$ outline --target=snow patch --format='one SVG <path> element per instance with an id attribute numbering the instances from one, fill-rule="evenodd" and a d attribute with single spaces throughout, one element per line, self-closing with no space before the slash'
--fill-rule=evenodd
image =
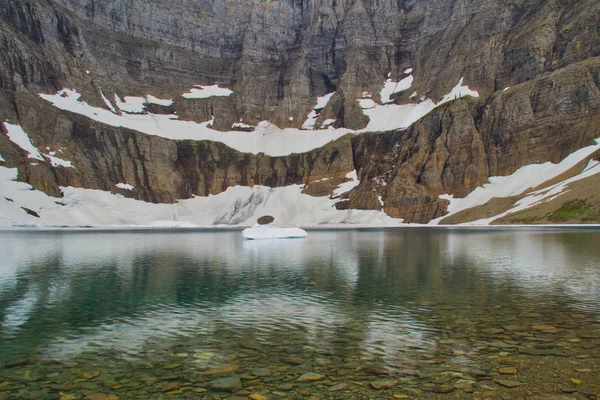
<path id="1" fill-rule="evenodd" d="M 313 130 L 316 124 L 316 121 L 319 115 L 321 110 L 325 108 L 331 98 L 336 92 L 333 92 L 317 98 L 317 103 L 313 110 L 309 113 L 305 122 L 303 123 L 302 128 L 304 130 Z"/>
<path id="2" fill-rule="evenodd" d="M 385 104 L 379 105 L 369 99 L 362 99 L 358 100 L 364 114 L 369 117 L 369 122 L 366 128 L 358 132 L 388 131 L 407 128 L 437 107 L 448 102 L 467 96 L 475 97 L 479 97 L 478 92 L 472 90 L 467 86 L 463 86 L 463 77 L 456 86 L 436 104 L 430 99 L 422 98 L 420 103 L 399 105 L 393 104 Z M 388 79 L 381 93 L 382 97 L 382 103 L 389 99 L 392 83 Z M 403 82 L 402 90 L 408 89 L 412 83 L 412 75 L 398 83 L 398 87 Z M 397 85 L 395 91 L 399 91 Z"/>
<path id="3" fill-rule="evenodd" d="M 464 225 L 489 225 L 494 221 L 510 214 L 527 209 L 540 204 L 551 201 L 555 199 L 566 192 L 567 187 L 569 184 L 577 181 L 600 173 L 600 163 L 594 160 L 590 160 L 583 172 L 576 176 L 554 185 L 548 188 L 546 188 L 533 192 L 515 203 L 514 207 L 502 213 L 487 219 L 483 219 L 469 223 L 463 224 Z"/>
<path id="4" fill-rule="evenodd" d="M 0 162 L 5 162 L 5 160 L 0 153 Z"/>
<path id="5" fill-rule="evenodd" d="M 322 123 L 321 127 L 324 128 L 326 128 L 330 126 L 335 123 L 336 119 L 327 119 Z"/>
<path id="6" fill-rule="evenodd" d="M 171 99 L 161 99 L 151 95 L 147 95 L 146 98 L 147 103 L 159 105 L 167 107 L 171 106 L 173 104 L 173 100 Z"/>
<path id="7" fill-rule="evenodd" d="M 397 105 L 393 104 L 379 105 L 369 98 L 359 99 L 363 112 L 370 120 L 366 128 L 356 131 L 345 128 L 333 129 L 330 125 L 326 129 L 313 131 L 319 111 L 327 105 L 333 93 L 320 97 L 315 107 L 301 129 L 289 128 L 282 129 L 266 121 L 260 122 L 252 132 L 242 132 L 234 130 L 227 132 L 212 130 L 212 120 L 201 123 L 179 120 L 177 115 L 128 113 L 140 110 L 144 99 L 140 98 L 127 97 L 119 104 L 126 108 L 120 115 L 103 108 L 93 107 L 80 100 L 81 95 L 72 89 L 64 89 L 53 95 L 40 94 L 40 97 L 50 102 L 57 108 L 86 116 L 96 121 L 117 127 L 129 128 L 147 134 L 174 140 L 207 140 L 220 142 L 238 151 L 257 154 L 262 153 L 273 156 L 280 156 L 309 151 L 320 147 L 349 133 L 359 134 L 364 132 L 385 131 L 406 128 L 424 116 L 438 105 L 466 95 L 479 96 L 476 92 L 462 85 L 462 78 L 457 86 L 437 104 L 425 98 L 418 104 Z M 196 89 L 198 95 L 216 95 L 232 92 L 215 85 Z M 397 91 L 401 82 L 407 85 L 413 81 L 411 76 L 395 85 Z M 250 124 L 243 127 L 249 130 Z"/>
<path id="8" fill-rule="evenodd" d="M 17 181 L 18 171 L 16 168 L 12 168 L 0 167 L 0 226 L 34 226 L 39 223 L 39 219 L 26 213 L 23 207 L 39 212 L 41 208 L 58 206 L 49 196 L 42 192 L 35 190 L 28 184 Z"/>
<path id="9" fill-rule="evenodd" d="M 345 182 L 341 184 L 333 191 L 332 198 L 338 198 L 349 191 L 358 186 L 360 182 L 357 175 L 357 171 L 353 170 L 346 175 L 346 177 L 352 180 Z"/>
<path id="10" fill-rule="evenodd" d="M 123 183 L 117 183 L 115 186 L 120 189 L 132 191 L 130 190 L 133 190 L 135 187 L 129 184 Z"/>
<path id="11" fill-rule="evenodd" d="M 376 107 L 378 105 L 373 100 L 369 98 L 367 98 L 359 100 L 359 106 L 364 110 L 368 109 L 372 109 Z"/>
<path id="12" fill-rule="evenodd" d="M 141 114 L 145 112 L 146 99 L 142 97 L 125 96 L 123 101 L 116 93 L 114 96 L 116 105 L 121 111 L 126 112 L 132 114 Z"/>
<path id="13" fill-rule="evenodd" d="M 388 78 L 385 83 L 383 88 L 380 93 L 381 99 L 381 104 L 386 104 L 392 102 L 390 97 L 392 94 L 404 91 L 411 87 L 414 80 L 414 76 L 410 75 L 399 82 L 395 82 Z"/>
<path id="14" fill-rule="evenodd" d="M 182 95 L 185 99 L 203 99 L 213 97 L 227 97 L 231 95 L 233 91 L 229 89 L 221 87 L 220 88 L 218 84 L 210 86 L 196 85 L 188 92 Z"/>
<path id="15" fill-rule="evenodd" d="M 33 159 L 39 159 L 37 160 L 45 161 L 42 155 L 38 149 L 32 144 L 27 134 L 21 127 L 21 126 L 8 123 L 9 122 L 4 122 L 4 125 L 7 130 L 7 135 L 12 142 L 16 144 L 22 149 L 28 153 L 28 158 Z"/>
<path id="16" fill-rule="evenodd" d="M 232 125 L 232 129 L 245 129 L 249 130 L 252 129 L 252 130 L 256 128 L 252 125 L 244 124 L 241 119 L 240 122 L 234 123 Z"/>
<path id="17" fill-rule="evenodd" d="M 64 89 L 53 95 L 40 94 L 40 97 L 52 103 L 55 107 L 89 117 L 94 120 L 112 126 L 129 128 L 146 134 L 153 135 L 175 140 L 208 140 L 220 142 L 238 151 L 257 154 L 262 153 L 273 156 L 279 156 L 310 151 L 353 131 L 343 128 L 311 132 L 292 128 L 281 129 L 267 121 L 261 121 L 253 132 L 242 132 L 238 131 L 222 132 L 211 129 L 212 120 L 202 123 L 187 121 L 180 121 L 176 115 L 151 114 L 129 114 L 125 113 L 118 115 L 103 108 L 93 107 L 85 102 L 79 100 L 81 95 L 72 89 Z"/>
<path id="18" fill-rule="evenodd" d="M 65 160 L 62 159 L 57 157 L 51 153 L 57 153 L 52 151 L 50 154 L 44 154 L 44 156 L 48 158 L 50 162 L 53 167 L 57 167 L 61 166 L 67 168 L 75 168 L 71 161 Z"/>
<path id="19" fill-rule="evenodd" d="M 600 149 L 600 138 L 596 140 L 597 144 L 580 149 L 571 154 L 557 164 L 549 162 L 541 164 L 533 164 L 522 167 L 512 174 L 508 176 L 498 176 L 489 178 L 489 183 L 477 188 L 464 198 L 455 198 L 451 195 L 446 194 L 439 196 L 442 199 L 450 201 L 448 208 L 448 214 L 430 222 L 430 224 L 437 224 L 443 219 L 466 209 L 482 205 L 486 203 L 493 198 L 498 197 L 507 197 L 519 195 L 561 175 Z M 498 216 L 492 219 L 499 218 Z"/>
<path id="20" fill-rule="evenodd" d="M 101 88 L 99 89 L 100 93 L 100 94 L 104 102 L 107 106 L 113 113 L 117 113 L 117 111 L 113 105 L 110 101 L 104 94 Z"/>
<path id="21" fill-rule="evenodd" d="M 468 96 L 478 98 L 479 96 L 478 92 L 472 90 L 467 86 L 463 86 L 463 77 L 461 77 L 459 81 L 458 85 L 453 88 L 450 93 L 443 97 L 435 106 L 439 106 L 453 100 L 456 100 Z"/>
<path id="22" fill-rule="evenodd" d="M 321 179 L 312 181 L 309 183 L 316 183 L 324 181 L 328 181 L 331 179 L 329 178 L 323 178 Z"/>
<path id="23" fill-rule="evenodd" d="M 277 223 L 283 225 L 356 224 L 399 225 L 401 220 L 394 219 L 379 211 L 353 210 L 338 210 L 334 207 L 337 201 L 328 197 L 313 197 L 302 193 L 303 185 L 295 185 L 279 188 L 271 188 L 262 186 L 246 187 L 238 186 L 229 188 L 224 192 L 217 195 L 180 200 L 173 204 L 153 204 L 104 191 L 67 187 L 62 187 L 63 198 L 54 198 L 34 189 L 28 184 L 16 181 L 18 170 L 0 167 L 0 226 L 87 226 L 110 227 L 145 226 L 211 226 L 216 224 L 237 225 L 253 225 L 258 217 L 265 215 L 273 215 Z M 27 214 L 21 207 L 29 208 L 39 213 L 40 219 Z"/>

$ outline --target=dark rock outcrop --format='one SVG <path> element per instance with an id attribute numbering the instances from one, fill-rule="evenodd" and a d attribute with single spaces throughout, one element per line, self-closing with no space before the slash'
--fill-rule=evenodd
<path id="1" fill-rule="evenodd" d="M 265 215 L 257 219 L 257 223 L 260 225 L 266 225 L 270 224 L 274 222 L 274 217 L 269 215 Z"/>

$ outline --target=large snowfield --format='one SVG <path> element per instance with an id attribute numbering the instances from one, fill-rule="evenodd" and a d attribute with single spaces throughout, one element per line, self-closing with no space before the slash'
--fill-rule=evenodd
<path id="1" fill-rule="evenodd" d="M 370 122 L 364 129 L 356 131 L 344 128 L 332 128 L 333 120 L 326 120 L 320 127 L 316 124 L 319 113 L 326 107 L 334 92 L 318 98 L 315 107 L 307 116 L 302 129 L 288 128 L 282 129 L 267 121 L 262 121 L 256 126 L 247 125 L 242 121 L 234 123 L 231 131 L 222 132 L 212 129 L 212 120 L 201 123 L 181 120 L 177 115 L 152 114 L 145 111 L 145 104 L 150 103 L 165 105 L 173 104 L 171 99 L 158 99 L 150 94 L 145 97 L 136 97 L 126 96 L 123 101 L 116 93 L 114 105 L 102 91 L 101 94 L 107 108 L 94 107 L 79 99 L 81 95 L 74 89 L 64 89 L 54 94 L 40 94 L 41 98 L 51 103 L 57 108 L 85 116 L 96 121 L 115 127 L 124 127 L 147 134 L 177 140 L 207 140 L 220 142 L 241 152 L 277 156 L 306 152 L 320 147 L 347 134 L 405 129 L 440 105 L 467 96 L 478 97 L 478 93 L 463 85 L 462 77 L 454 88 L 436 104 L 432 100 L 423 98 L 421 102 L 402 105 L 390 104 L 390 95 L 408 90 L 413 82 L 412 70 L 407 70 L 407 76 L 397 82 L 388 79 L 383 85 L 380 95 L 383 105 L 371 100 L 371 95 L 366 93 L 359 103 L 365 115 L 370 118 Z M 232 90 L 215 86 L 197 86 L 181 96 L 190 101 L 218 96 L 229 96 L 233 94 Z M 250 132 L 234 130 L 241 127 L 255 129 Z"/>
<path id="2" fill-rule="evenodd" d="M 228 225 L 253 225 L 259 216 L 274 215 L 276 224 L 309 226 L 357 224 L 361 225 L 402 226 L 402 220 L 389 217 L 383 211 L 339 210 L 335 208 L 340 196 L 360 184 L 356 171 L 348 171 L 349 181 L 340 185 L 331 197 L 313 197 L 302 193 L 303 185 L 274 188 L 260 186 L 248 187 L 231 187 L 221 194 L 180 200 L 173 204 L 153 204 L 105 191 L 66 187 L 61 187 L 63 198 L 53 198 L 17 180 L 17 170 L 1 166 L 4 161 L 0 153 L 0 227 L 75 227 L 82 226 L 105 227 L 194 227 Z M 53 95 L 39 95 L 60 109 L 79 114 L 109 125 L 125 127 L 149 134 L 176 140 L 186 139 L 219 141 L 242 152 L 268 154 L 277 156 L 308 151 L 321 146 L 346 134 L 404 129 L 440 105 L 467 96 L 477 97 L 478 93 L 463 85 L 463 79 L 438 103 L 422 97 L 419 102 L 401 105 L 391 103 L 391 95 L 410 89 L 413 81 L 412 69 L 407 69 L 403 78 L 396 82 L 388 78 L 380 93 L 381 103 L 374 102 L 371 94 L 364 92 L 359 104 L 371 121 L 364 130 L 335 129 L 330 126 L 335 120 L 329 120 L 318 127 L 316 123 L 319 113 L 325 108 L 334 93 L 318 98 L 316 106 L 307 117 L 302 129 L 281 129 L 267 121 L 260 122 L 253 132 L 228 131 L 222 132 L 211 129 L 211 121 L 200 123 L 179 120 L 176 115 L 151 114 L 145 111 L 146 104 L 172 105 L 172 99 L 160 99 L 150 95 L 144 97 L 114 96 L 114 103 L 101 91 L 107 109 L 94 107 L 80 100 L 80 94 L 71 89 L 65 89 Z M 577 151 L 558 164 L 546 163 L 526 166 L 507 177 L 491 177 L 488 183 L 459 200 L 445 194 L 439 197 L 450 201 L 449 214 L 429 223 L 436 226 L 443 218 L 469 208 L 484 204 L 492 198 L 518 195 L 562 174 L 600 149 L 600 138 L 596 144 Z M 566 191 L 569 183 L 600 172 L 599 162 L 591 161 L 581 174 L 545 189 L 532 192 L 514 204 L 512 209 L 492 218 L 474 222 L 467 225 L 486 225 L 503 216 L 555 198 Z M 71 163 L 56 156 L 63 149 L 42 153 L 20 126 L 5 121 L 7 136 L 33 159 L 49 163 L 58 168 L 78 168 Z M 196 86 L 182 96 L 187 99 L 204 99 L 215 96 L 230 96 L 233 91 L 217 86 Z M 117 187 L 123 190 L 134 190 L 132 185 L 118 182 Z"/>

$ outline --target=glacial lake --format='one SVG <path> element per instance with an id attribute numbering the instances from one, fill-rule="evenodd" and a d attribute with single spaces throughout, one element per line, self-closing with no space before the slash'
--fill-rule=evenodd
<path id="1" fill-rule="evenodd" d="M 600 229 L 503 229 L 475 230 L 418 229 L 314 230 L 303 240 L 242 241 L 241 231 L 0 231 L 0 399 L 226 399 L 477 399 L 490 398 L 515 399 L 553 394 L 582 399 L 600 397 Z"/>

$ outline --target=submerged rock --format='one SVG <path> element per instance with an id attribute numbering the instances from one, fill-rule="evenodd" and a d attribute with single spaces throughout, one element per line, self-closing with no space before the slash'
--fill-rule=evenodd
<path id="1" fill-rule="evenodd" d="M 221 378 L 210 382 L 210 387 L 212 390 L 226 392 L 233 392 L 239 390 L 243 388 L 240 378 L 236 377 L 227 377 L 225 378 Z"/>
<path id="2" fill-rule="evenodd" d="M 387 368 L 383 366 L 375 364 L 366 364 L 362 369 L 363 372 L 373 375 L 386 375 L 390 374 L 390 370 Z"/>
<path id="3" fill-rule="evenodd" d="M 308 372 L 300 377 L 297 381 L 297 382 L 301 383 L 310 382 L 314 382 L 322 380 L 326 378 L 324 375 L 312 372 Z"/>
<path id="4" fill-rule="evenodd" d="M 512 388 L 518 387 L 523 385 L 523 383 L 516 381 L 509 380 L 503 379 L 498 379 L 497 378 L 496 383 L 505 387 Z"/>
<path id="5" fill-rule="evenodd" d="M 371 386 L 375 389 L 380 390 L 385 389 L 389 389 L 395 387 L 399 382 L 400 381 L 387 379 L 388 380 L 380 380 L 371 382 Z"/>
<path id="6" fill-rule="evenodd" d="M 210 369 L 205 373 L 208 375 L 219 376 L 232 374 L 238 370 L 239 370 L 239 366 L 238 365 L 230 364 L 225 364 L 217 366 L 216 366 Z"/>

